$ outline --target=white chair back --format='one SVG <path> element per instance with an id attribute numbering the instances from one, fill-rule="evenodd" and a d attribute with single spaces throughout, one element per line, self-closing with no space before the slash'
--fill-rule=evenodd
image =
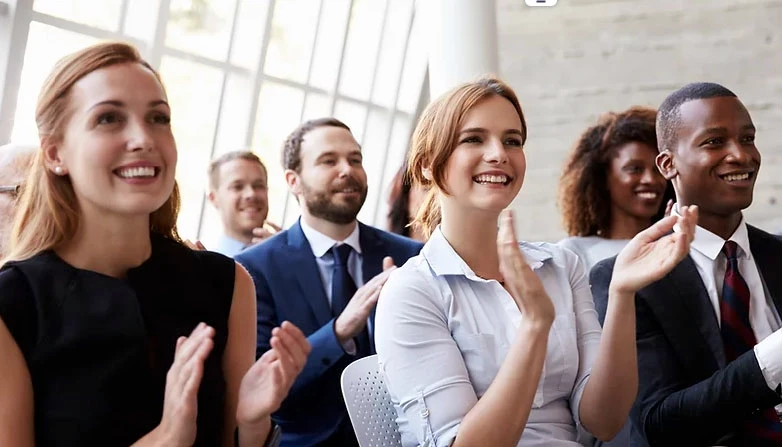
<path id="1" fill-rule="evenodd" d="M 359 443 L 360 447 L 401 447 L 401 439 L 395 419 L 397 415 L 381 374 L 378 368 L 377 356 L 373 355 L 358 360 L 350 364 L 343 372 L 341 378 L 341 386 L 348 413 Z"/>

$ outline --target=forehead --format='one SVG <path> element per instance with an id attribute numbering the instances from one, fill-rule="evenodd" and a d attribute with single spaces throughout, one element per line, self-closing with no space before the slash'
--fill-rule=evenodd
<path id="1" fill-rule="evenodd" d="M 158 100 L 165 100 L 166 96 L 162 86 L 153 73 L 138 63 L 123 63 L 113 65 L 96 70 L 88 74 L 75 83 L 72 89 L 72 104 L 78 107 L 89 107 L 98 102 L 109 100 L 119 100 L 130 105 L 139 104 L 146 106 L 148 102 Z"/>
<path id="2" fill-rule="evenodd" d="M 320 155 L 326 152 L 331 152 L 346 155 L 361 149 L 349 130 L 340 127 L 330 126 L 322 126 L 311 130 L 303 137 L 301 145 L 301 159 L 314 160 Z"/>
<path id="3" fill-rule="evenodd" d="M 654 161 L 658 153 L 657 149 L 645 143 L 635 141 L 631 141 L 618 146 L 614 150 L 614 158 L 621 161 L 638 160 L 649 160 Z"/>
<path id="4" fill-rule="evenodd" d="M 718 128 L 724 128 L 731 131 L 754 125 L 747 110 L 737 97 L 719 97 L 714 98 L 691 100 L 682 104 L 679 109 L 680 124 L 679 129 L 679 137 L 686 138 L 707 129 Z"/>
<path id="5" fill-rule="evenodd" d="M 476 127 L 480 127 L 489 130 L 497 130 L 504 131 L 510 129 L 514 129 L 521 130 L 521 120 L 515 108 L 511 102 L 505 98 L 497 95 L 492 95 L 481 100 L 466 113 L 463 120 L 462 129 Z"/>
<path id="6" fill-rule="evenodd" d="M 240 158 L 237 158 L 226 162 L 221 165 L 219 170 L 220 176 L 227 180 L 234 179 L 239 177 L 257 179 L 261 178 L 266 179 L 266 174 L 263 168 L 257 162 Z"/>

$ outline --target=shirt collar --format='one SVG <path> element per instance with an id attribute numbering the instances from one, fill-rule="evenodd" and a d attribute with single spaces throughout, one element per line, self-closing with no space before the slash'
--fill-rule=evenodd
<path id="1" fill-rule="evenodd" d="M 218 242 L 216 251 L 227 256 L 231 257 L 237 254 L 246 248 L 248 246 L 244 242 L 236 240 L 230 237 L 225 234 L 222 234 Z"/>
<path id="2" fill-rule="evenodd" d="M 726 241 L 719 236 L 700 226 L 696 226 L 694 239 L 691 243 L 691 248 L 702 254 L 714 262 L 721 252 Z M 748 259 L 752 259 L 749 242 L 747 226 L 743 213 L 741 220 L 737 228 L 728 240 L 735 241 L 739 248 L 738 256 Z M 672 214 L 679 217 L 678 204 L 672 208 Z"/>
<path id="3" fill-rule="evenodd" d="M 432 270 L 437 276 L 448 275 L 460 275 L 474 281 L 487 282 L 488 280 L 479 277 L 474 272 L 456 252 L 447 240 L 438 226 L 434 231 L 422 250 L 421 253 L 429 264 Z M 538 248 L 531 244 L 526 242 L 519 242 L 520 247 L 523 254 L 529 263 L 531 268 L 535 270 L 542 266 L 545 261 L 552 258 L 551 254 Z"/>
<path id="4" fill-rule="evenodd" d="M 359 236 L 359 226 L 357 222 L 354 229 L 351 233 L 344 241 L 337 241 L 316 230 L 307 224 L 304 219 L 300 219 L 300 224 L 303 232 L 311 247 L 316 258 L 320 258 L 330 251 L 335 244 L 349 244 L 358 254 L 362 253 Z"/>

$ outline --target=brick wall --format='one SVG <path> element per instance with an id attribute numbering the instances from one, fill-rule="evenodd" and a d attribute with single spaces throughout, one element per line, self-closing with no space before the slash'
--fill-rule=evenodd
<path id="1" fill-rule="evenodd" d="M 711 81 L 721 83 L 735 92 L 748 108 L 758 129 L 757 144 L 763 157 L 753 205 L 745 212 L 750 222 L 770 231 L 782 231 L 782 0 L 562 0 L 554 7 L 527 7 L 522 0 L 497 0 L 500 62 L 501 74 L 517 91 L 524 107 L 530 131 L 527 148 L 528 168 L 524 187 L 514 204 L 521 237 L 528 240 L 557 240 L 564 236 L 556 203 L 557 183 L 565 157 L 578 135 L 604 111 L 621 110 L 636 104 L 657 106 L 668 93 L 690 81 Z"/>

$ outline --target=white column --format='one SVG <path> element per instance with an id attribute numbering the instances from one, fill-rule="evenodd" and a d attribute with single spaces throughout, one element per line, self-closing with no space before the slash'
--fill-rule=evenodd
<path id="1" fill-rule="evenodd" d="M 10 140 L 17 100 L 17 95 L 21 80 L 21 75 L 24 55 L 32 12 L 33 0 L 0 0 L 0 18 L 0 144 L 4 144 Z"/>
<path id="2" fill-rule="evenodd" d="M 459 84 L 471 81 L 482 75 L 489 74 L 499 75 L 497 26 L 496 13 L 496 0 L 418 0 L 417 6 L 423 17 L 425 25 L 428 29 L 427 36 L 429 55 L 429 77 L 431 97 L 434 98 Z"/>

